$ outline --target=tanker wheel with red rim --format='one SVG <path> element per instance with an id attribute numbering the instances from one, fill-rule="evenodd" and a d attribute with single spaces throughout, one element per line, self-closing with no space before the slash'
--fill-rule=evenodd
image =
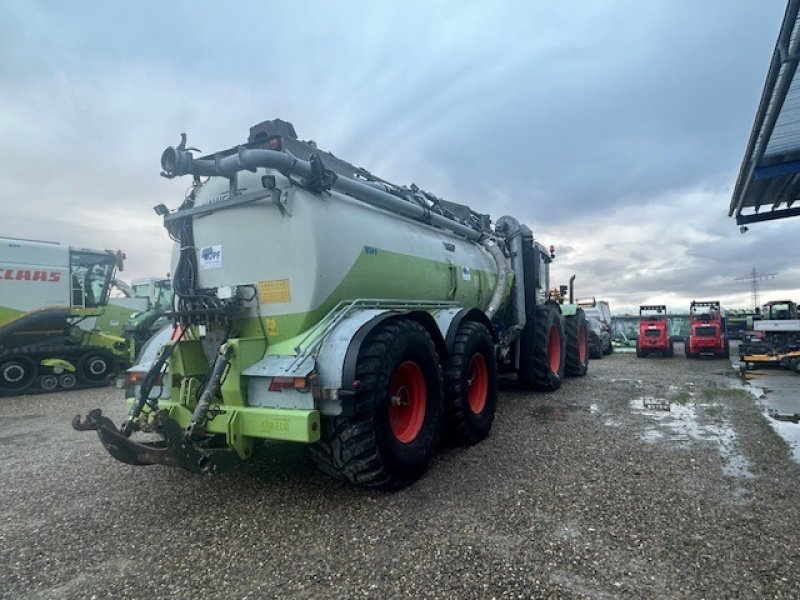
<path id="1" fill-rule="evenodd" d="M 565 363 L 564 372 L 566 376 L 585 376 L 588 370 L 589 358 L 586 318 L 583 310 L 578 308 L 574 315 L 565 316 L 564 327 L 566 346 Z"/>
<path id="2" fill-rule="evenodd" d="M 344 399 L 347 404 L 340 416 L 322 415 L 320 441 L 311 447 L 312 457 L 321 470 L 359 485 L 383 489 L 397 489 L 410 485 L 424 473 L 436 449 L 442 422 L 442 377 L 438 354 L 432 338 L 423 326 L 411 319 L 395 318 L 378 323 L 366 336 L 360 346 L 355 364 L 355 394 Z"/>
<path id="3" fill-rule="evenodd" d="M 533 343 L 531 375 L 525 377 L 523 382 L 536 390 L 545 391 L 556 391 L 560 386 L 563 379 L 565 366 L 566 346 L 564 342 L 564 319 L 558 305 L 547 303 L 536 307 L 533 319 Z"/>
<path id="4" fill-rule="evenodd" d="M 446 440 L 454 444 L 469 445 L 479 442 L 489 434 L 493 423 L 496 408 L 497 390 L 497 373 L 493 339 L 486 326 L 478 322 L 466 321 L 459 325 L 451 350 L 444 367 L 444 377 L 445 391 L 443 432 Z"/>
<path id="5" fill-rule="evenodd" d="M 114 374 L 116 367 L 116 362 L 113 356 L 109 352 L 102 350 L 96 350 L 88 353 L 79 360 L 77 366 L 77 373 L 79 378 L 85 383 L 94 385 L 106 382 Z"/>
<path id="6" fill-rule="evenodd" d="M 11 393 L 20 393 L 29 388 L 37 376 L 37 365 L 31 358 L 21 355 L 14 355 L 0 360 L 0 392 Z"/>
<path id="7" fill-rule="evenodd" d="M 392 431 L 396 438 L 403 443 L 409 443 L 414 441 L 421 430 L 426 412 L 427 396 L 426 384 L 421 367 L 415 362 L 410 360 L 402 363 L 396 368 L 390 382 L 389 391 L 389 420 Z"/>

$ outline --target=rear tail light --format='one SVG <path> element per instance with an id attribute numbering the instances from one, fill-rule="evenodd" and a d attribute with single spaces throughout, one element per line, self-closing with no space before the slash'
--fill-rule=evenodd
<path id="1" fill-rule="evenodd" d="M 307 382 L 305 378 L 277 377 L 273 377 L 268 387 L 268 391 L 273 392 L 281 392 L 285 389 L 295 389 L 302 390 L 307 388 Z"/>
<path id="2" fill-rule="evenodd" d="M 135 372 L 128 373 L 127 378 L 127 385 L 141 385 L 144 381 L 147 375 L 147 371 L 141 371 Z M 154 383 L 154 386 L 159 386 L 162 384 L 162 380 L 163 374 L 159 373 Z"/>

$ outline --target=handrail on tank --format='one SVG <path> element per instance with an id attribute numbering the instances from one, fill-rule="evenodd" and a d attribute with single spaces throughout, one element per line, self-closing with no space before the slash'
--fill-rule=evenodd
<path id="1" fill-rule="evenodd" d="M 238 172 L 246 170 L 253 171 L 258 167 L 275 169 L 286 175 L 296 175 L 307 178 L 313 174 L 310 162 L 295 157 L 287 152 L 264 149 L 249 149 L 239 146 L 236 153 L 225 156 L 217 155 L 212 159 L 195 159 L 191 151 L 170 146 L 162 152 L 161 165 L 165 176 L 170 178 L 185 175 L 234 177 Z M 340 176 L 333 181 L 331 189 L 348 195 L 373 206 L 448 230 L 471 241 L 478 241 L 487 234 L 435 213 L 426 207 L 408 202 L 366 183 Z"/>

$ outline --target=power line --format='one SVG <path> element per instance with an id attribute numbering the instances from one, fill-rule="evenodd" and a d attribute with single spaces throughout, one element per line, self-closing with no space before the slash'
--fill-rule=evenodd
<path id="1" fill-rule="evenodd" d="M 779 273 L 758 273 L 755 266 L 750 273 L 741 277 L 736 278 L 735 281 L 745 281 L 751 283 L 751 288 L 752 302 L 754 311 L 760 306 L 759 295 L 759 281 L 770 279 L 774 279 Z"/>

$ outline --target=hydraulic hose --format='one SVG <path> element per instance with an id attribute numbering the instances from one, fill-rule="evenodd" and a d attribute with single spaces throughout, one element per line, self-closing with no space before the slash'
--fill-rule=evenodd
<path id="1" fill-rule="evenodd" d="M 236 153 L 225 156 L 218 155 L 211 159 L 195 159 L 190 150 L 181 150 L 171 146 L 162 152 L 161 163 L 164 176 L 171 177 L 186 175 L 232 177 L 237 173 L 244 170 L 253 171 L 259 167 L 276 169 L 288 176 L 292 174 L 307 178 L 313 173 L 310 162 L 299 159 L 286 152 L 263 149 L 249 149 L 239 146 Z M 449 230 L 471 241 L 478 241 L 486 234 L 482 232 L 435 213 L 426 207 L 406 201 L 376 187 L 372 184 L 340 176 L 334 179 L 331 189 L 348 195 L 373 206 Z"/>
<path id="2" fill-rule="evenodd" d="M 221 379 L 230 361 L 233 351 L 233 347 L 225 342 L 216 358 L 208 381 L 201 394 L 191 420 L 186 430 L 186 436 L 192 439 L 196 435 L 200 427 L 204 422 L 210 405 L 221 385 Z"/>

